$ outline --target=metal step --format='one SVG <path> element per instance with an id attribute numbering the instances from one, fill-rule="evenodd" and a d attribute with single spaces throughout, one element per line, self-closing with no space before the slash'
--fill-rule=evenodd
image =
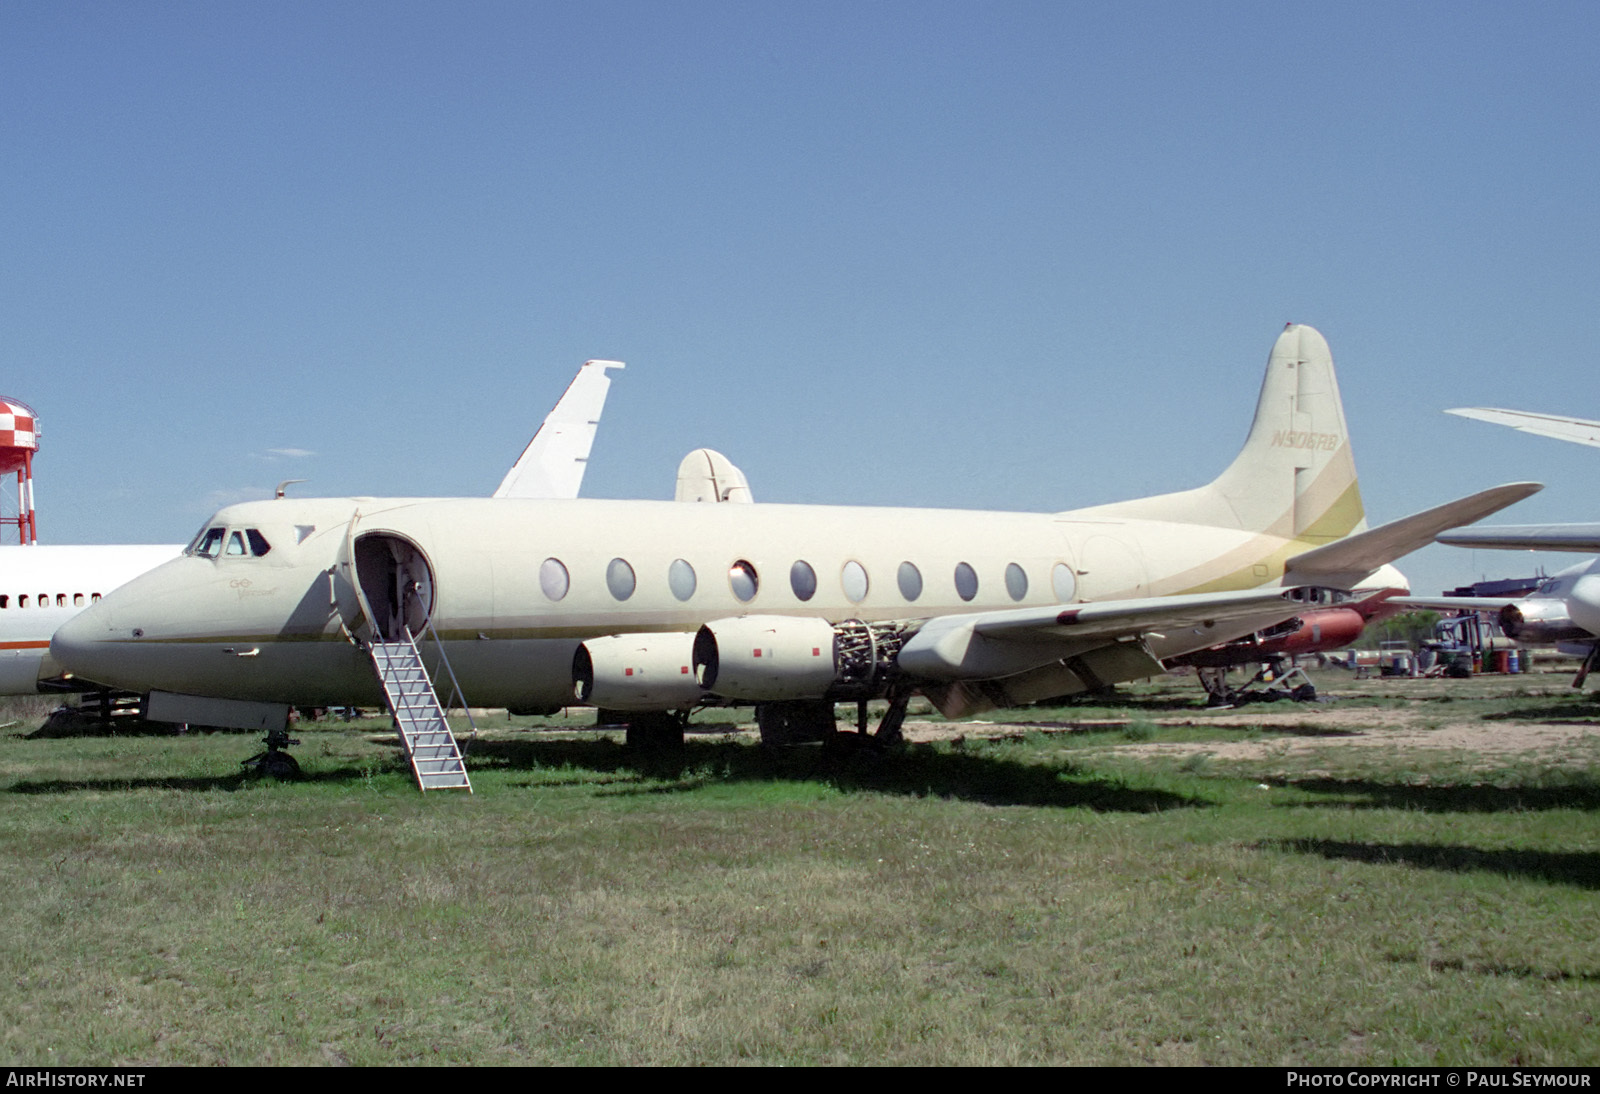
<path id="1" fill-rule="evenodd" d="M 382 683 L 401 741 L 421 790 L 444 789 L 471 789 L 460 749 L 414 641 L 408 635 L 399 641 L 373 642 L 369 647 L 374 666 Z"/>

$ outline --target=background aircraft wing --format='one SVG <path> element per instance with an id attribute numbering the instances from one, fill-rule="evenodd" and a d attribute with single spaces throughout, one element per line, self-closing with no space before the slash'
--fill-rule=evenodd
<path id="1" fill-rule="evenodd" d="M 1433 541 L 1441 532 L 1475 522 L 1543 489 L 1542 484 L 1525 482 L 1502 485 L 1345 538 L 1289 558 L 1285 565 L 1285 584 L 1320 584 L 1348 588 L 1384 565 Z"/>
<path id="2" fill-rule="evenodd" d="M 1576 418 L 1494 408 L 1449 408 L 1445 413 L 1507 426 L 1534 434 L 1600 448 L 1600 422 Z"/>
<path id="3" fill-rule="evenodd" d="M 497 498 L 570 499 L 577 498 L 610 384 L 607 370 L 625 368 L 622 362 L 592 359 L 583 365 L 575 378 L 493 494 Z"/>
<path id="4" fill-rule="evenodd" d="M 1409 609 L 1497 611 L 1509 605 L 1517 602 L 1517 598 L 1471 597 L 1428 597 L 1398 596 L 1387 601 Z"/>
<path id="5" fill-rule="evenodd" d="M 1465 529 L 1443 533 L 1437 537 L 1438 542 L 1461 547 L 1511 550 L 1516 549 L 1558 551 L 1589 551 L 1600 550 L 1600 524 L 1592 523 L 1507 526 L 1479 529 Z"/>

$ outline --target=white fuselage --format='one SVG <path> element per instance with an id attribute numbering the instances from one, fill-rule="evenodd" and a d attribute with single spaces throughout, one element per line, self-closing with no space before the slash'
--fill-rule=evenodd
<path id="1" fill-rule="evenodd" d="M 755 614 L 873 622 L 1276 585 L 1286 557 L 1308 548 L 1306 541 L 1234 529 L 1159 521 L 994 512 L 772 505 L 688 505 L 670 502 L 480 499 L 288 499 L 231 506 L 212 519 L 222 542 L 251 531 L 268 550 L 203 557 L 192 549 L 91 609 L 57 636 L 54 652 L 80 676 L 113 686 L 305 705 L 379 702 L 380 690 L 365 652 L 350 639 L 371 624 L 353 565 L 357 541 L 409 543 L 425 563 L 423 595 L 468 702 L 486 706 L 562 706 L 573 702 L 573 656 L 581 641 L 609 635 L 693 631 L 710 621 Z M 1149 635 L 1150 652 L 1162 658 L 1250 633 L 1285 616 L 1282 609 L 1215 627 Z"/>
<path id="2" fill-rule="evenodd" d="M 117 587 L 179 554 L 182 546 L 123 545 L 49 546 L 30 545 L 0 547 L 0 695 L 36 695 L 39 681 L 59 675 L 61 669 L 47 657 L 51 638 L 60 626 Z"/>

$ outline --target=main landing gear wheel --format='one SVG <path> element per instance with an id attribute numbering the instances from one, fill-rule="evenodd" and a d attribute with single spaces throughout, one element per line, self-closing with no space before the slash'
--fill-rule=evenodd
<path id="1" fill-rule="evenodd" d="M 756 717 L 762 745 L 770 749 L 794 745 L 830 741 L 837 732 L 834 703 L 822 700 L 788 700 L 757 704 Z"/>
<path id="2" fill-rule="evenodd" d="M 628 749 L 640 752 L 661 753 L 681 750 L 684 746 L 685 730 L 688 719 L 688 712 L 637 712 L 629 715 L 626 726 L 625 742 Z"/>

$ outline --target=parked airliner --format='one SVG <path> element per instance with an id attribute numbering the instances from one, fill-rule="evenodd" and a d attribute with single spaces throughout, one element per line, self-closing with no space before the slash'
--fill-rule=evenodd
<path id="1" fill-rule="evenodd" d="M 773 740 L 832 726 L 834 700 L 891 699 L 885 733 L 910 694 L 925 694 L 948 716 L 1060 695 L 1160 672 L 1160 661 L 1256 632 L 1365 581 L 1442 530 L 1474 521 L 1540 489 L 1532 483 L 1504 485 L 1368 531 L 1330 351 L 1318 331 L 1291 323 L 1276 340 L 1245 447 L 1218 479 L 1193 490 L 1083 509 L 1038 514 L 920 509 L 590 500 L 287 498 L 229 506 L 216 514 L 182 555 L 101 600 L 56 633 L 52 653 L 83 678 L 217 711 L 216 698 L 238 702 L 239 725 L 262 726 L 289 705 L 376 704 L 383 694 L 374 650 L 432 627 L 468 702 L 524 710 L 586 704 L 628 712 L 655 737 L 682 736 L 681 712 L 709 703 L 752 703 Z"/>

